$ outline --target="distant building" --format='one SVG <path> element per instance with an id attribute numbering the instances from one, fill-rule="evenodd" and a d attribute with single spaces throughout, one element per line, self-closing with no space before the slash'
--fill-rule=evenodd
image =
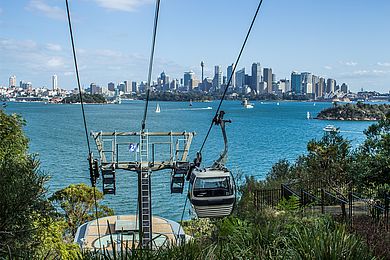
<path id="1" fill-rule="evenodd" d="M 131 86 L 132 92 L 136 93 L 140 91 L 139 90 L 138 85 L 136 81 L 133 81 L 132 84 L 132 88 Z"/>
<path id="2" fill-rule="evenodd" d="M 230 88 L 230 86 L 234 89 L 236 85 L 235 86 L 236 81 L 235 78 L 235 74 L 233 74 L 233 71 L 234 63 L 230 65 L 227 68 L 227 81 L 231 80 L 230 79 L 230 77 L 232 77 L 231 81 L 229 85 Z"/>
<path id="3" fill-rule="evenodd" d="M 334 93 L 335 91 L 336 81 L 334 79 L 328 78 L 330 79 L 327 79 L 326 89 L 326 93 L 328 94 L 330 93 Z"/>
<path id="4" fill-rule="evenodd" d="M 348 87 L 346 83 L 343 83 L 341 86 L 341 92 L 346 93 L 347 95 L 348 91 Z"/>
<path id="5" fill-rule="evenodd" d="M 302 94 L 312 94 L 313 92 L 313 84 L 312 86 L 313 79 L 312 74 L 309 72 L 302 72 L 301 75 L 301 80 L 302 84 L 301 91 L 302 89 Z"/>
<path id="6" fill-rule="evenodd" d="M 291 75 L 291 91 L 296 94 L 302 94 L 302 81 L 301 74 L 295 71 L 293 71 Z"/>
<path id="7" fill-rule="evenodd" d="M 90 86 L 90 94 L 100 94 L 102 93 L 102 89 L 95 83 L 91 83 Z"/>
<path id="8" fill-rule="evenodd" d="M 190 84 L 190 79 L 191 81 L 194 77 L 194 72 L 192 71 L 187 71 L 189 72 L 184 72 L 184 78 L 183 83 L 184 87 L 187 87 L 188 88 Z"/>
<path id="9" fill-rule="evenodd" d="M 245 85 L 245 68 L 242 68 L 242 69 L 236 72 L 235 74 L 236 84 L 235 83 L 237 91 L 239 92 L 243 91 L 243 89 Z"/>
<path id="10" fill-rule="evenodd" d="M 52 77 L 52 90 L 54 91 L 58 90 L 58 78 L 56 74 L 55 73 Z"/>
<path id="11" fill-rule="evenodd" d="M 9 87 L 16 87 L 16 76 L 14 75 L 12 76 L 10 76 L 9 79 Z"/>
<path id="12" fill-rule="evenodd" d="M 213 83 L 213 87 L 215 91 L 219 91 L 221 87 L 222 81 L 222 74 L 221 67 L 220 65 L 216 65 L 215 67 L 214 65 L 214 74 Z"/>
<path id="13" fill-rule="evenodd" d="M 124 87 L 124 93 L 131 93 L 131 90 L 129 81 L 126 80 L 123 82 L 125 86 Z"/>
<path id="14" fill-rule="evenodd" d="M 267 93 L 272 93 L 272 69 L 270 68 L 264 68 L 263 71 L 263 81 L 266 82 L 267 82 Z"/>
<path id="15" fill-rule="evenodd" d="M 259 61 L 258 63 L 254 63 L 252 64 L 251 85 L 250 83 L 252 91 L 254 91 L 258 94 L 262 93 L 260 88 L 260 84 L 262 76 L 262 72 L 261 67 Z"/>
<path id="16" fill-rule="evenodd" d="M 110 83 L 109 82 L 107 86 L 109 91 L 115 91 L 115 83 L 111 82 Z"/>
<path id="17" fill-rule="evenodd" d="M 325 93 L 326 89 L 325 78 L 321 77 L 318 80 L 317 84 L 316 82 L 316 96 L 319 97 L 323 97 Z"/>

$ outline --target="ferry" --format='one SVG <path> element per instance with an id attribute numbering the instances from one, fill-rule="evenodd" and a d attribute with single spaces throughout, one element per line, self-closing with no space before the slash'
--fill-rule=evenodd
<path id="1" fill-rule="evenodd" d="M 333 125 L 328 125 L 322 129 L 326 132 L 338 132 L 338 129 Z"/>

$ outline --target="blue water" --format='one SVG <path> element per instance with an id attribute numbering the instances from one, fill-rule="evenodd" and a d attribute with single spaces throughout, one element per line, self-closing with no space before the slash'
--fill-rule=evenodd
<path id="1" fill-rule="evenodd" d="M 246 175 L 253 175 L 258 179 L 262 179 L 274 163 L 283 158 L 292 161 L 305 151 L 308 140 L 322 138 L 323 129 L 328 123 L 340 128 L 342 135 L 351 140 L 354 147 L 364 140 L 363 132 L 372 122 L 323 121 L 305 119 L 308 111 L 313 117 L 324 108 L 332 105 L 328 103 L 292 102 L 256 102 L 254 109 L 244 109 L 238 101 L 224 101 L 222 108 L 226 113 L 225 119 L 231 119 L 232 123 L 227 125 L 229 144 L 229 158 L 227 166 L 234 171 L 241 171 Z M 41 168 L 51 176 L 48 187 L 50 193 L 74 183 L 89 183 L 89 177 L 87 157 L 88 153 L 81 113 L 80 105 L 70 105 L 35 103 L 9 103 L 6 109 L 7 113 L 19 113 L 27 120 L 25 131 L 30 140 L 30 152 L 40 154 Z M 187 103 L 175 102 L 160 102 L 161 114 L 153 113 L 157 103 L 151 102 L 147 123 L 148 131 L 195 131 L 197 134 L 193 141 L 190 156 L 191 160 L 203 141 L 218 104 L 216 101 L 209 103 L 194 103 L 191 110 Z M 139 131 L 144 105 L 143 101 L 126 101 L 120 105 L 86 105 L 85 109 L 89 131 Z M 181 216 L 186 194 L 170 194 L 170 171 L 154 172 L 152 179 L 153 198 L 153 214 L 178 221 Z M 113 208 L 117 214 L 130 214 L 136 212 L 137 182 L 136 173 L 120 171 L 117 175 L 117 195 L 105 195 L 104 203 Z M 203 151 L 203 158 L 206 165 L 217 158 L 223 147 L 223 143 L 219 127 L 214 127 Z M 91 139 L 91 146 L 96 153 L 95 144 Z M 212 110 L 202 109 L 211 106 Z M 186 210 L 186 219 L 189 211 Z"/>

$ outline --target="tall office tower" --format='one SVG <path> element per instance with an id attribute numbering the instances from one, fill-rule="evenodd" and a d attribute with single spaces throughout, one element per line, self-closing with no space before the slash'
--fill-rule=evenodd
<path id="1" fill-rule="evenodd" d="M 9 81 L 9 87 L 16 87 L 16 76 L 14 75 L 12 76 L 10 76 Z"/>
<path id="2" fill-rule="evenodd" d="M 321 77 L 318 80 L 317 84 L 316 82 L 316 96 L 319 97 L 323 97 L 325 92 L 325 78 Z"/>
<path id="3" fill-rule="evenodd" d="M 342 92 L 347 94 L 348 92 L 348 87 L 346 83 L 343 83 L 341 86 L 341 90 Z"/>
<path id="4" fill-rule="evenodd" d="M 258 94 L 262 93 L 260 89 L 260 84 L 259 86 L 261 79 L 262 75 L 260 74 L 262 73 L 260 64 L 259 62 L 257 63 L 253 63 L 252 66 L 251 83 L 251 90 L 256 92 Z"/>
<path id="5" fill-rule="evenodd" d="M 200 66 L 201 64 L 201 82 L 205 81 L 204 80 L 204 63 L 202 60 Z"/>
<path id="6" fill-rule="evenodd" d="M 130 93 L 131 92 L 130 87 L 129 81 L 125 80 L 127 81 L 124 81 L 124 86 L 125 84 L 124 88 L 124 92 L 126 93 Z"/>
<path id="7" fill-rule="evenodd" d="M 263 71 L 263 81 L 266 82 L 267 82 L 267 93 L 272 93 L 272 69 L 270 68 L 264 68 Z"/>
<path id="8" fill-rule="evenodd" d="M 192 71 L 187 71 L 189 72 L 184 72 L 184 81 L 183 83 L 185 87 L 189 87 L 190 83 L 190 80 L 194 78 L 194 72 Z"/>
<path id="9" fill-rule="evenodd" d="M 296 94 L 302 94 L 302 81 L 301 74 L 295 71 L 293 71 L 291 75 L 291 91 Z"/>
<path id="10" fill-rule="evenodd" d="M 111 82 L 109 83 L 108 84 L 108 90 L 111 91 L 115 91 L 115 83 Z"/>
<path id="11" fill-rule="evenodd" d="M 90 86 L 90 94 L 98 94 L 99 90 L 99 86 L 95 83 L 91 83 Z"/>
<path id="12" fill-rule="evenodd" d="M 245 68 L 242 68 L 242 69 L 238 71 L 235 74 L 235 78 L 236 82 L 235 84 L 236 88 L 240 93 L 243 89 L 245 84 Z"/>
<path id="13" fill-rule="evenodd" d="M 302 94 L 311 94 L 313 93 L 313 89 L 312 82 L 313 82 L 312 75 L 310 72 L 303 72 L 301 73 L 302 89 Z"/>
<path id="14" fill-rule="evenodd" d="M 326 91 L 327 95 L 329 93 L 334 93 L 336 84 L 336 81 L 334 79 L 328 78 L 327 81 L 326 87 Z"/>
<path id="15" fill-rule="evenodd" d="M 222 81 L 222 74 L 221 67 L 220 65 L 216 65 L 214 68 L 214 74 L 213 83 L 213 87 L 215 91 L 219 91 L 221 87 Z"/>
<path id="16" fill-rule="evenodd" d="M 227 67 L 227 81 L 229 81 L 230 77 L 232 77 L 231 81 L 229 85 L 229 87 L 232 87 L 234 89 L 236 85 L 236 78 L 234 73 L 233 75 L 233 71 L 234 63 L 233 63 Z"/>
<path id="17" fill-rule="evenodd" d="M 58 89 L 58 80 L 57 75 L 54 74 L 52 77 L 52 90 L 54 91 Z"/>
<path id="18" fill-rule="evenodd" d="M 318 96 L 317 85 L 319 81 L 319 77 L 315 75 L 312 75 L 312 92 L 315 96 L 316 97 Z"/>
<path id="19" fill-rule="evenodd" d="M 139 90 L 138 85 L 136 81 L 133 81 L 132 84 L 132 92 L 136 93 L 140 91 Z"/>

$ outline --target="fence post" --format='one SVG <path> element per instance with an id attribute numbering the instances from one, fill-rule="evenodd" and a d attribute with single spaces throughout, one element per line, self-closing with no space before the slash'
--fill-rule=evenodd
<path id="1" fill-rule="evenodd" d="M 321 213 L 324 214 L 324 208 L 325 204 L 324 206 L 325 203 L 324 194 L 324 190 L 325 189 L 321 188 Z"/>
<path id="2" fill-rule="evenodd" d="M 384 213 L 385 217 L 386 229 L 388 232 L 389 221 L 388 223 L 389 217 L 389 209 L 390 199 L 390 195 L 387 191 L 385 194 L 385 211 Z"/>
<path id="3" fill-rule="evenodd" d="M 351 190 L 348 194 L 349 210 L 349 215 L 350 227 L 352 227 L 353 221 L 353 198 Z"/>

